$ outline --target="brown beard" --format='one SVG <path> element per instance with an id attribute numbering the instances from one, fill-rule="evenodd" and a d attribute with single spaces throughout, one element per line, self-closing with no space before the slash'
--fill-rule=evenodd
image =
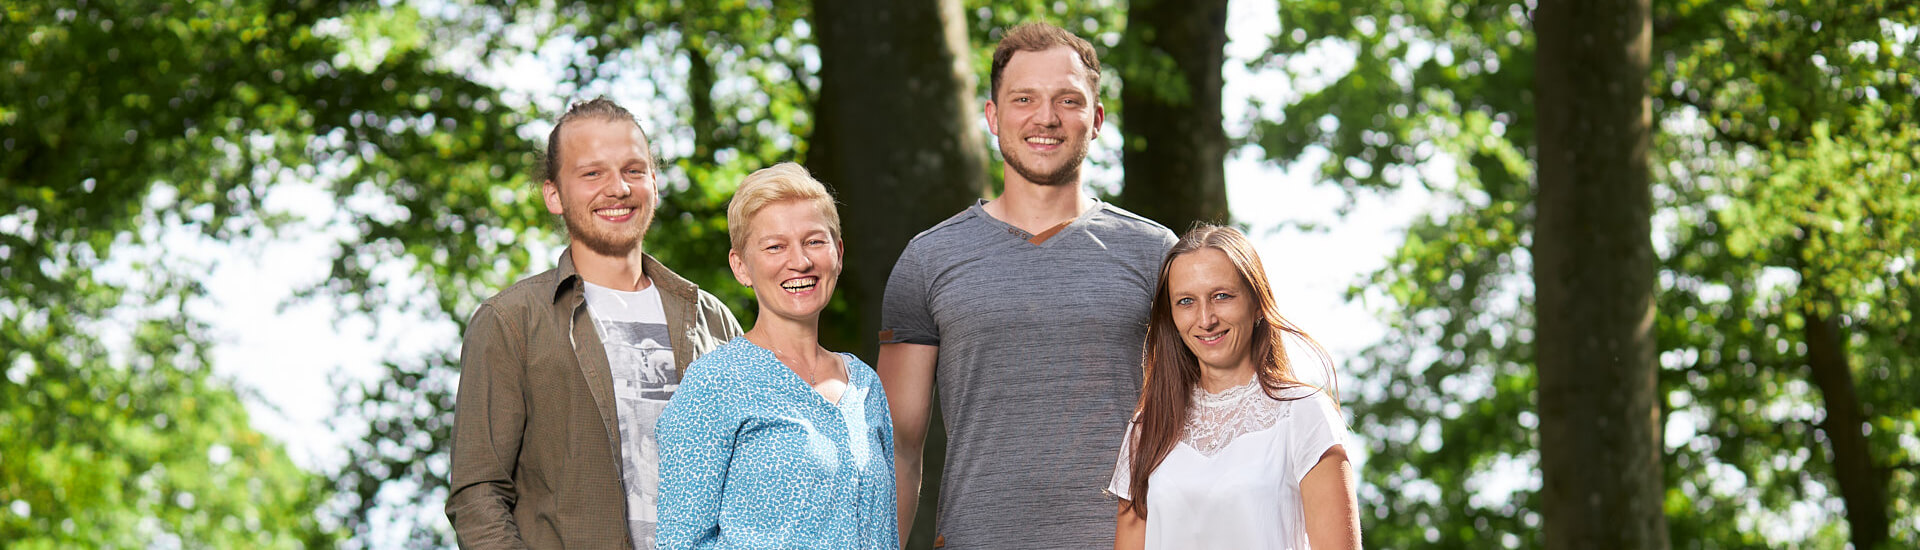
<path id="1" fill-rule="evenodd" d="M 1000 143 L 1005 163 L 1024 179 L 1037 185 L 1050 187 L 1077 183 L 1080 178 L 1080 171 L 1088 150 L 1088 141 L 1079 142 L 1080 146 L 1073 150 L 1069 160 L 1051 173 L 1041 173 L 1017 159 L 1017 155 L 1005 153 L 1012 150 L 1004 136 Z"/>
<path id="2" fill-rule="evenodd" d="M 636 207 L 638 211 L 634 214 L 641 217 L 638 234 L 631 237 L 615 232 L 595 232 L 585 229 L 591 226 L 593 213 L 590 208 L 564 211 L 562 217 L 565 223 L 570 240 L 586 247 L 596 253 L 607 256 L 623 256 L 640 247 L 642 241 L 650 225 L 653 209 Z"/>

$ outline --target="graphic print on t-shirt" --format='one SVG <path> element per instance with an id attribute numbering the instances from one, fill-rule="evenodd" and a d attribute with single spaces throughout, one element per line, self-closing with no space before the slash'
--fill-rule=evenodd
<path id="1" fill-rule="evenodd" d="M 679 384 L 679 374 L 675 365 L 663 309 L 657 289 L 651 288 L 636 292 L 617 291 L 587 283 L 588 306 L 607 357 L 613 384 L 620 446 L 622 484 L 625 490 L 630 531 L 635 548 L 654 547 L 657 520 L 659 451 L 654 433 L 656 423 Z"/>
<path id="2" fill-rule="evenodd" d="M 597 320 L 608 355 L 609 363 L 616 369 L 627 369 L 634 376 L 619 387 L 615 391 L 624 401 L 627 397 L 622 392 L 632 392 L 635 399 L 665 402 L 670 399 L 679 382 L 668 337 L 668 329 L 664 323 L 655 323 L 609 320 Z"/>
<path id="3" fill-rule="evenodd" d="M 628 501 L 630 528 L 636 547 L 650 547 L 653 543 L 657 512 L 659 451 L 653 435 L 655 424 L 679 383 L 668 338 L 667 326 L 663 323 L 599 320 L 600 330 L 614 375 L 616 405 L 623 446 L 623 474 Z"/>

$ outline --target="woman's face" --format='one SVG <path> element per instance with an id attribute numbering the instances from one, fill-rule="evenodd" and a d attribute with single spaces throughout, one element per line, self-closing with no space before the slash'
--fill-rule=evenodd
<path id="1" fill-rule="evenodd" d="M 747 236 L 741 250 L 729 251 L 729 263 L 736 280 L 753 289 L 763 313 L 801 321 L 815 321 L 830 299 L 842 267 L 842 248 L 834 240 L 825 219 L 813 203 L 797 200 L 768 204 L 749 218 Z"/>
<path id="2" fill-rule="evenodd" d="M 1213 248 L 1202 248 L 1176 257 L 1168 268 L 1169 301 L 1174 322 L 1182 340 L 1205 368 L 1231 370 L 1244 367 L 1251 371 L 1253 366 L 1252 347 L 1255 323 L 1258 318 L 1257 301 L 1234 265 L 1223 251 Z"/>

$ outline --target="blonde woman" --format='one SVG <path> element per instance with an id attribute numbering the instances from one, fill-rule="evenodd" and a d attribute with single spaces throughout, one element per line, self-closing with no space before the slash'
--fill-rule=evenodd
<path id="1" fill-rule="evenodd" d="M 843 244 L 835 203 L 824 187 L 797 164 L 784 163 L 752 173 L 743 182 L 728 206 L 729 264 L 737 281 L 753 289 L 760 311 L 752 328 L 692 364 L 659 422 L 657 434 L 662 453 L 659 549 L 756 547 L 897 549 L 892 427 L 886 398 L 874 370 L 851 354 L 830 352 L 818 344 L 820 314 L 829 302 L 842 267 Z"/>

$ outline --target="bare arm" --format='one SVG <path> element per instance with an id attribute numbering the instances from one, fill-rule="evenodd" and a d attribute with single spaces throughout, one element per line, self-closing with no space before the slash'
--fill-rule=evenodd
<path id="1" fill-rule="evenodd" d="M 1120 499 L 1117 514 L 1114 550 L 1144 550 L 1146 524 L 1145 519 L 1133 511 L 1131 500 Z"/>
<path id="2" fill-rule="evenodd" d="M 1301 481 L 1300 486 L 1309 544 L 1315 549 L 1357 550 L 1361 548 L 1357 500 L 1355 495 L 1356 477 L 1343 446 L 1334 445 L 1325 452 L 1316 464 Z"/>
<path id="3" fill-rule="evenodd" d="M 877 369 L 887 398 L 893 423 L 899 538 L 904 545 L 909 535 L 918 502 L 922 468 L 922 454 L 927 431 L 938 346 L 901 343 L 881 344 Z"/>

